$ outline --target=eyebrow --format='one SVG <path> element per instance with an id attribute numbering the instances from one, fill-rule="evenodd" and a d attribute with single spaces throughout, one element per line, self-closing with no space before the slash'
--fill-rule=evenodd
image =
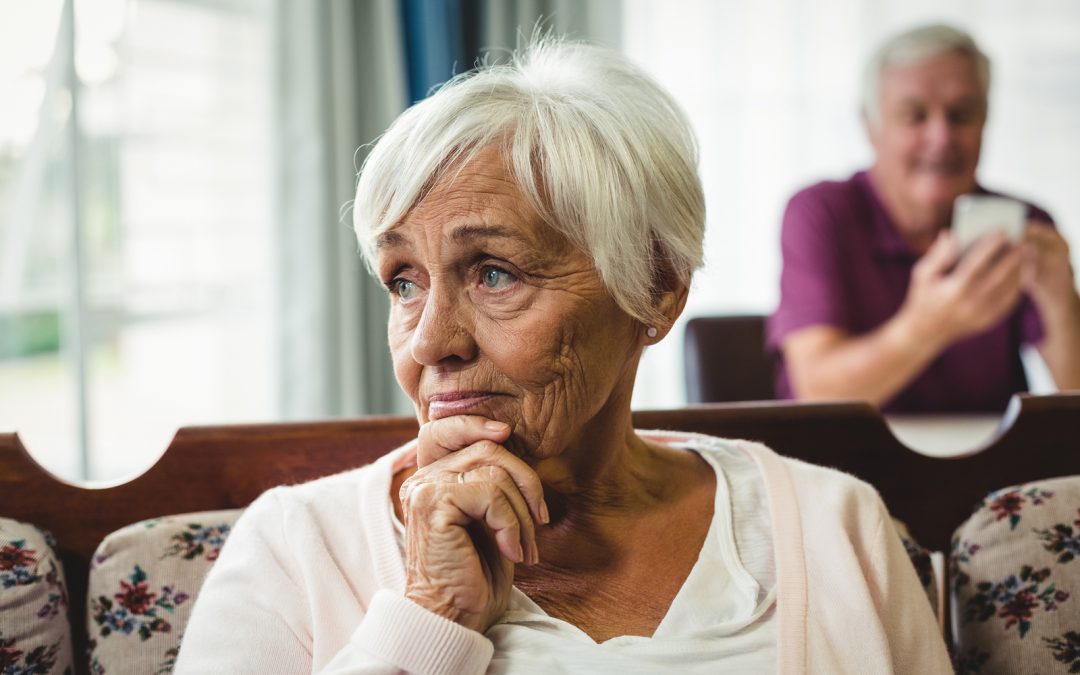
<path id="1" fill-rule="evenodd" d="M 403 246 L 407 243 L 406 237 L 400 233 L 394 230 L 390 230 L 378 235 L 376 242 L 376 250 L 380 250 Z"/>
<path id="2" fill-rule="evenodd" d="M 448 239 L 456 244 L 486 238 L 495 238 L 506 239 L 525 244 L 532 244 L 528 238 L 512 230 L 496 225 L 467 224 L 456 228 L 449 233 Z M 396 230 L 389 230 L 379 235 L 376 241 L 376 250 L 406 246 L 408 242 L 407 237 Z"/>
<path id="3" fill-rule="evenodd" d="M 958 105 L 965 106 L 969 105 L 976 106 L 981 106 L 983 103 L 981 97 L 975 94 L 964 95 L 948 102 L 948 105 Z M 927 105 L 925 97 L 913 96 L 907 96 L 899 100 L 899 105 L 911 107 Z"/>
<path id="4" fill-rule="evenodd" d="M 531 244 L 530 240 L 515 231 L 496 225 L 467 224 L 454 229 L 449 235 L 450 242 L 461 243 L 477 239 L 488 238 L 494 238 L 507 239 L 524 244 Z"/>

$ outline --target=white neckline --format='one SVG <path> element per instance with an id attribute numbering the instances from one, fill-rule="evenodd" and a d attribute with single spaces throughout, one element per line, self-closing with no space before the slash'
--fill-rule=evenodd
<path id="1" fill-rule="evenodd" d="M 728 632 L 752 623 L 773 604 L 774 590 L 770 590 L 765 599 L 758 603 L 758 584 L 739 559 L 734 534 L 730 488 L 723 468 L 711 452 L 692 443 L 673 443 L 674 438 L 662 438 L 650 433 L 656 441 L 698 453 L 713 469 L 716 477 L 713 514 L 708 532 L 697 559 L 660 622 L 651 636 L 622 635 L 597 643 L 586 633 L 573 624 L 551 616 L 516 586 L 512 587 L 508 610 L 496 625 L 529 623 L 543 625 L 563 633 L 570 632 L 598 645 L 617 645 L 657 639 L 691 639 L 702 630 Z M 729 599 L 734 599 L 744 606 L 738 615 L 723 623 L 709 622 L 699 625 L 689 633 L 678 623 L 694 622 L 688 611 L 702 596 L 697 589 L 714 581 L 718 572 L 729 574 L 732 583 L 725 594 L 734 598 L 708 598 L 719 606 Z M 709 569 L 709 559 L 718 556 L 722 566 L 721 570 Z"/>

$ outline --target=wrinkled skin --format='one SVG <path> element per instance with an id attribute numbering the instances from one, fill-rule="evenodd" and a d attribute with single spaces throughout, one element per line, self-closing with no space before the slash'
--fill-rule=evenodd
<path id="1" fill-rule="evenodd" d="M 415 471 L 401 485 L 399 511 L 406 525 L 406 596 L 425 607 L 475 630 L 485 631 L 505 610 L 516 563 L 535 564 L 539 559 L 537 529 L 558 518 L 569 495 L 604 492 L 606 486 L 629 484 L 625 478 L 655 452 L 633 434 L 628 410 L 636 366 L 644 345 L 659 339 L 670 326 L 663 326 L 657 338 L 647 338 L 644 327 L 621 310 L 607 293 L 590 258 L 545 225 L 521 195 L 496 150 L 488 149 L 435 187 L 403 220 L 379 238 L 377 269 L 391 296 L 389 338 L 397 380 L 415 405 L 420 425 Z M 684 292 L 673 306 L 672 321 L 682 307 Z"/>

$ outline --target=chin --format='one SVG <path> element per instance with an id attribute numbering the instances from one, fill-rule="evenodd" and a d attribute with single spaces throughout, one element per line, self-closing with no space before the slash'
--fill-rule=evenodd
<path id="1" fill-rule="evenodd" d="M 526 439 L 515 432 L 510 437 L 504 445 L 511 453 L 531 464 L 546 458 L 546 455 L 551 453 L 545 453 L 543 448 L 535 446 L 534 442 Z"/>
<path id="2" fill-rule="evenodd" d="M 935 209 L 951 208 L 957 196 L 974 190 L 974 181 L 966 176 L 955 175 L 949 176 L 934 175 L 921 177 L 915 181 L 916 187 L 915 194 L 918 202 Z"/>

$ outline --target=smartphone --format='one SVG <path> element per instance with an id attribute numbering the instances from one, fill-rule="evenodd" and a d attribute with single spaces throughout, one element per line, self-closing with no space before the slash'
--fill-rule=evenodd
<path id="1" fill-rule="evenodd" d="M 966 194 L 955 198 L 952 223 L 952 235 L 962 250 L 967 248 L 984 235 L 999 231 L 1005 233 L 1009 240 L 1015 243 L 1022 240 L 1025 227 L 1027 207 L 1021 202 L 1010 198 L 988 195 Z"/>

